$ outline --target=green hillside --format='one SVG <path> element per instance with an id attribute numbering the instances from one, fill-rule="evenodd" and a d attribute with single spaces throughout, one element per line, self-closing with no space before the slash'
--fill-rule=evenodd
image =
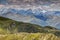
<path id="1" fill-rule="evenodd" d="M 32 33 L 36 32 L 39 32 L 40 30 L 40 28 L 43 28 L 41 26 L 28 23 L 18 22 L 7 18 L 1 17 L 0 18 L 0 26 L 1 30 L 6 30 L 8 32 L 14 33 L 17 32 L 29 32 L 27 33 L 34 32 Z M 7 32 L 5 32 L 5 33 L 6 33 Z"/>
<path id="2" fill-rule="evenodd" d="M 0 34 L 7 33 L 17 33 L 21 32 L 34 33 L 38 33 L 36 32 L 44 33 L 48 33 L 55 32 L 57 31 L 55 30 L 60 31 L 55 28 L 50 26 L 43 27 L 35 24 L 25 23 L 12 20 L 7 18 L 1 17 L 0 18 L 0 31 L 2 31 L 4 32 L 0 32 Z"/>
<path id="3" fill-rule="evenodd" d="M 15 21 L 7 18 L 1 17 L 0 18 L 0 37 L 1 35 L 0 40 L 60 40 L 60 30 L 59 30 L 55 28 L 50 26 L 46 26 L 44 27 L 34 24 L 27 23 Z"/>

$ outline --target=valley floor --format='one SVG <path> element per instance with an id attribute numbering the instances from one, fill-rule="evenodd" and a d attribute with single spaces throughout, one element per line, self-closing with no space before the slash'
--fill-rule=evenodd
<path id="1" fill-rule="evenodd" d="M 53 34 L 49 33 L 18 33 L 14 34 L 6 34 L 4 35 L 0 34 L 0 40 L 60 40 L 60 36 L 57 36 Z"/>

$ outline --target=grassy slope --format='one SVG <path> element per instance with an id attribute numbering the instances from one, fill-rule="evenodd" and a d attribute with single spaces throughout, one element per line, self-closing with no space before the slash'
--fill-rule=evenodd
<path id="1" fill-rule="evenodd" d="M 40 29 L 38 29 L 43 27 L 36 25 L 27 23 L 19 22 L 6 18 L 0 17 L 0 26 L 1 30 L 4 29 L 2 30 L 7 30 L 11 32 L 30 32 L 28 33 L 33 32 L 39 32 Z"/>
<path id="2" fill-rule="evenodd" d="M 35 25 L 35 24 L 30 24 L 30 23 L 23 23 L 23 22 L 18 22 L 7 18 L 4 18 L 4 17 L 0 17 L 0 33 L 1 35 L 0 35 L 1 37 L 0 37 L 0 40 L 44 40 L 45 39 L 45 40 L 60 40 L 60 30 L 57 30 L 56 28 L 50 27 L 50 26 L 42 27 L 43 26 Z M 2 34 L 6 34 L 2 36 Z M 10 33 L 13 33 L 13 34 L 10 34 Z M 7 35 L 6 35 L 7 34 Z"/>

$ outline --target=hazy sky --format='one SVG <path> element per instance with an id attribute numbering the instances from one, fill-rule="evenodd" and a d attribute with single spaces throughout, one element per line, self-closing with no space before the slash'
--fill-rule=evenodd
<path id="1" fill-rule="evenodd" d="M 32 7 L 32 9 L 38 7 L 45 10 L 52 11 L 60 11 L 60 0 L 0 0 L 0 6 L 3 5 L 18 5 L 20 7 L 29 7 L 27 8 Z"/>

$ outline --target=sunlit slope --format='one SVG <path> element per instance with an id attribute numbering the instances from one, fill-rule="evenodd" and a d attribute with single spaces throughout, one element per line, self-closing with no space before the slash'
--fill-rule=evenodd
<path id="1" fill-rule="evenodd" d="M 49 33 L 21 33 L 17 34 L 12 34 L 4 35 L 0 37 L 0 40 L 60 40 L 60 36 L 57 36 L 53 34 Z"/>

